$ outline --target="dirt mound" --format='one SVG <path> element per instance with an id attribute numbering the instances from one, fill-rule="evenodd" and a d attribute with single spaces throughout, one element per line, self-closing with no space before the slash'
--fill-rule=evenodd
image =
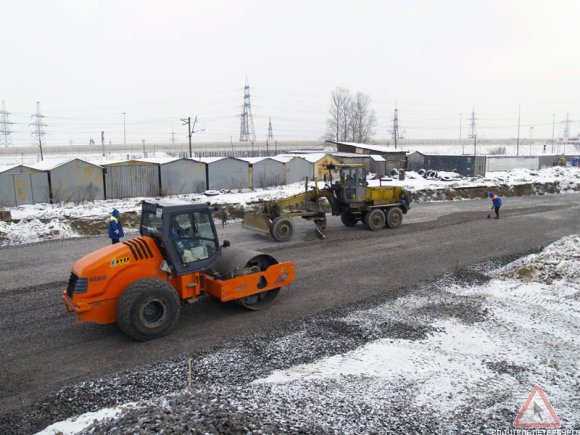
<path id="1" fill-rule="evenodd" d="M 82 236 L 91 236 L 104 235 L 108 234 L 108 223 L 109 217 L 105 218 L 71 218 L 70 223 L 71 229 Z M 140 213 L 133 211 L 130 211 L 122 213 L 121 218 L 122 225 L 125 229 L 138 228 L 140 223 Z"/>
<path id="2" fill-rule="evenodd" d="M 454 187 L 449 186 L 437 189 L 426 189 L 413 193 L 413 200 L 420 202 L 425 201 L 463 199 L 461 198 L 473 199 L 484 198 L 488 197 L 490 190 L 502 197 L 534 195 L 541 195 L 549 193 L 559 193 L 570 190 L 575 191 L 580 190 L 580 185 L 568 186 L 564 187 L 558 182 L 547 182 L 545 183 L 527 183 L 511 185 L 503 184 L 492 187 L 486 186 Z"/>

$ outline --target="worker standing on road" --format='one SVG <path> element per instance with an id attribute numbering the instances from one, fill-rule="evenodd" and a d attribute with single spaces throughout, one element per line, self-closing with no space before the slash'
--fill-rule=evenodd
<path id="1" fill-rule="evenodd" d="M 111 216 L 109 220 L 109 237 L 112 241 L 112 245 L 113 244 L 119 243 L 120 238 L 124 237 L 124 234 L 121 222 L 119 216 L 120 212 L 116 209 L 114 209 Z"/>
<path id="2" fill-rule="evenodd" d="M 496 219 L 499 219 L 499 210 L 502 205 L 502 202 L 500 197 L 496 195 L 492 192 L 488 193 L 492 201 L 492 209 L 495 211 Z"/>

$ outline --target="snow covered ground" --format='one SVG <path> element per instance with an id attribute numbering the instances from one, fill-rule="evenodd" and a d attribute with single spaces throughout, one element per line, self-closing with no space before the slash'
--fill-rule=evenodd
<path id="1" fill-rule="evenodd" d="M 79 237 L 86 235 L 78 232 L 72 224 L 72 220 L 81 220 L 106 222 L 114 208 L 120 209 L 121 214 L 129 212 L 139 212 L 141 201 L 147 198 L 130 198 L 121 200 L 105 200 L 82 203 L 38 204 L 6 208 L 16 222 L 0 222 L 0 246 L 28 243 L 46 240 Z M 421 201 L 421 193 L 437 189 L 446 191 L 482 187 L 493 189 L 499 186 L 515 186 L 533 183 L 559 183 L 559 191 L 572 191 L 580 188 L 580 169 L 571 167 L 553 167 L 535 171 L 524 169 L 516 169 L 504 172 L 489 173 L 484 178 L 470 178 L 454 177 L 454 173 L 441 173 L 450 181 L 442 181 L 438 179 L 426 179 L 414 172 L 407 172 L 405 180 L 393 179 L 389 181 L 369 180 L 370 186 L 387 185 L 400 185 L 414 193 L 414 201 Z M 216 205 L 234 205 L 247 206 L 256 201 L 279 198 L 303 192 L 305 187 L 301 182 L 289 185 L 258 189 L 247 189 L 223 192 L 216 196 L 206 196 L 202 194 L 179 195 L 174 197 L 187 200 L 210 202 Z M 127 231 L 137 231 L 136 227 L 128 226 Z M 324 183 L 319 183 L 322 188 Z"/>
<path id="2" fill-rule="evenodd" d="M 540 386 L 554 412 L 535 394 L 520 422 L 533 426 L 561 424 L 561 429 L 578 430 L 580 426 L 579 402 L 580 398 L 580 235 L 572 235 L 553 243 L 540 252 L 506 264 L 482 264 L 397 295 L 380 304 L 311 320 L 272 340 L 250 340 L 196 359 L 192 385 L 176 392 L 82 415 L 48 426 L 41 434 L 72 434 L 88 429 L 90 433 L 121 433 L 139 427 L 146 432 L 173 431 L 227 432 L 386 433 L 493 433 L 514 428 L 513 423 L 536 384 Z M 188 379 L 182 361 L 147 371 L 150 384 L 157 377 L 166 381 L 180 372 Z M 100 383 L 90 383 L 81 388 L 115 394 L 119 384 L 127 386 L 121 378 Z M 64 397 L 72 395 L 70 390 L 62 393 Z"/>

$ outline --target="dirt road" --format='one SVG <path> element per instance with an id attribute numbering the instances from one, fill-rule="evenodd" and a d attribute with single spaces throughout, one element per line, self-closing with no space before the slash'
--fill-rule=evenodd
<path id="1" fill-rule="evenodd" d="M 66 313 L 60 298 L 73 262 L 82 255 L 107 244 L 104 238 L 52 242 L 0 250 L 3 259 L 0 265 L 0 360 L 0 414 L 8 414 L 29 408 L 46 394 L 66 385 L 97 378 L 216 345 L 223 341 L 274 328 L 280 328 L 289 323 L 333 308 L 345 306 L 413 284 L 461 267 L 495 257 L 515 255 L 556 240 L 562 236 L 580 232 L 580 193 L 572 194 L 514 198 L 505 201 L 501 220 L 488 220 L 489 201 L 416 204 L 399 229 L 373 233 L 360 226 L 345 229 L 337 218 L 330 219 L 327 239 L 319 240 L 311 223 L 298 221 L 295 236 L 291 242 L 284 244 L 245 231 L 237 224 L 231 224 L 220 230 L 221 239 L 227 238 L 235 244 L 269 252 L 279 259 L 296 263 L 297 281 L 288 289 L 284 289 L 273 306 L 263 312 L 249 312 L 234 304 L 222 304 L 209 298 L 184 308 L 177 328 L 167 337 L 147 343 L 135 343 L 124 337 L 116 327 L 76 323 L 73 316 Z"/>

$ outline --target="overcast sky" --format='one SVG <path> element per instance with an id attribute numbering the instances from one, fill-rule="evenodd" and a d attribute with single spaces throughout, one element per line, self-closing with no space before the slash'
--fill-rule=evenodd
<path id="1" fill-rule="evenodd" d="M 556 136 L 561 135 L 568 112 L 572 136 L 580 132 L 580 0 L 389 1 L 242 0 L 141 0 L 137 1 L 53 0 L 1 0 L 0 17 L 0 100 L 5 102 L 13 145 L 32 144 L 31 117 L 39 100 L 46 127 L 46 144 L 88 144 L 91 137 L 99 144 L 102 129 L 107 143 L 123 143 L 123 111 L 125 114 L 127 143 L 171 142 L 173 130 L 177 141 L 185 141 L 186 131 L 179 118 L 198 115 L 200 131 L 193 136 L 196 141 L 236 141 L 239 137 L 245 79 L 249 80 L 256 137 L 265 141 L 270 117 L 275 140 L 315 140 L 324 137 L 331 91 L 338 86 L 369 94 L 378 119 L 375 140 L 388 138 L 396 103 L 399 109 L 400 127 L 408 138 L 457 138 L 468 135 L 471 113 L 475 109 L 478 137 L 517 137 L 518 104 L 521 108 L 521 138 L 538 137 L 551 138 L 554 116 Z"/>

